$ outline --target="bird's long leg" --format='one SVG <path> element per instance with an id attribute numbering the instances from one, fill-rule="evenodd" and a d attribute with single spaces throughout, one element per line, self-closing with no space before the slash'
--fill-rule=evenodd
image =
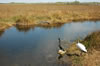
<path id="1" fill-rule="evenodd" d="M 80 55 L 82 56 L 84 52 L 85 51 L 81 51 Z"/>
<path id="2" fill-rule="evenodd" d="M 80 56 L 82 56 L 82 52 L 83 53 L 81 50 Z"/>

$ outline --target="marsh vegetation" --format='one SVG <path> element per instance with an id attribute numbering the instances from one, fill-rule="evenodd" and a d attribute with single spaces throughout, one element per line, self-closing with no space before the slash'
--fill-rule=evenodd
<path id="1" fill-rule="evenodd" d="M 2 22 L 6 23 L 10 22 L 12 24 L 26 24 L 24 25 L 29 24 L 27 25 L 34 24 L 43 24 L 41 25 L 46 24 L 46 25 L 48 24 L 50 25 L 55 24 L 59 24 L 69 22 L 76 21 L 91 20 L 99 20 L 100 18 L 100 6 L 98 5 L 76 5 L 60 4 L 0 4 L 0 23 Z"/>
<path id="2" fill-rule="evenodd" d="M 70 58 L 72 62 L 72 65 L 75 66 L 99 66 L 100 64 L 100 55 L 99 57 L 100 53 L 100 32 L 98 31 L 96 32 L 94 32 L 89 35 L 83 40 L 81 41 L 86 47 L 88 51 L 87 53 L 83 53 L 83 55 L 80 55 L 81 52 L 76 46 L 74 42 L 70 47 L 70 48 L 67 49 L 68 53 L 71 54 L 77 54 L 80 56 L 74 55 L 70 57 Z"/>
<path id="3" fill-rule="evenodd" d="M 81 42 L 85 45 L 88 50 L 88 53 L 86 54 L 82 53 L 84 54 L 81 56 L 75 56 L 73 54 L 80 54 L 80 52 L 76 47 L 74 42 L 68 49 L 66 49 L 68 53 L 73 55 L 74 56 L 69 57 L 71 59 L 72 63 L 72 65 L 81 66 L 91 66 L 100 65 L 100 56 L 99 58 L 100 53 L 99 50 L 100 52 L 99 46 L 100 48 L 100 32 L 94 32 L 100 30 L 100 21 L 96 22 L 93 22 L 99 20 L 100 20 L 100 6 L 98 5 L 92 5 L 72 4 L 74 5 L 68 4 L 61 4 L 55 3 L 57 4 L 0 4 L 0 35 L 1 47 L 3 47 L 5 49 L 4 43 L 6 45 L 7 43 L 7 50 L 10 46 L 10 49 L 9 51 L 5 50 L 6 52 L 10 53 L 12 59 L 14 59 L 15 64 L 17 62 L 20 66 L 20 64 L 24 64 L 25 65 L 26 63 L 32 65 L 38 65 L 38 66 L 42 64 L 45 65 L 45 63 L 49 64 L 53 65 L 51 64 L 59 65 L 58 61 L 57 63 L 55 57 L 57 57 L 56 53 L 55 55 L 57 49 L 56 49 L 58 45 L 57 44 L 56 40 L 58 37 L 60 33 L 62 38 L 63 37 L 68 41 L 77 39 L 81 34 L 82 40 Z M 22 59 L 24 58 L 27 60 L 27 57 L 32 58 L 34 59 L 30 59 L 34 62 L 31 63 L 29 62 Z M 33 60 L 38 58 L 39 56 L 39 59 L 43 59 L 45 58 L 44 62 L 40 60 L 39 61 L 35 61 Z M 15 47 L 15 49 L 11 47 L 14 43 L 17 47 L 13 46 Z M 10 27 L 12 28 L 8 30 L 9 31 L 5 32 L 7 28 L 8 28 Z M 48 52 L 44 50 L 44 46 L 47 51 L 48 49 Z M 19 58 L 15 61 L 15 57 Z M 8 58 L 11 62 L 10 63 L 12 63 L 12 62 L 13 61 Z M 43 53 L 40 52 L 40 49 L 43 49 L 41 50 Z M 35 51 L 33 53 L 33 49 L 37 51 Z M 17 54 L 13 55 L 14 52 L 13 51 Z M 27 52 L 27 51 L 31 51 L 32 52 Z M 25 62 L 20 61 L 22 60 Z M 3 38 L 1 37 L 2 35 L 3 37 Z M 8 37 L 6 38 L 6 35 Z M 1 54 L 3 54 L 2 51 Z M 35 62 L 37 63 L 35 64 L 36 63 L 32 63 Z M 64 24 L 67 23 L 69 24 Z M 88 33 L 90 32 L 91 34 Z M 4 63 L 5 65 L 5 60 Z M 10 26 L 14 26 L 12 27 Z M 4 33 L 4 37 L 3 35 Z M 84 41 L 83 39 L 84 37 Z M 16 64 L 14 65 L 16 66 Z M 91 21 L 92 20 L 94 21 Z M 95 33 L 92 33 L 93 32 Z M 22 51 L 23 50 L 25 51 Z M 55 52 L 52 52 L 53 51 Z M 74 50 L 74 53 L 73 52 Z M 20 55 L 17 55 L 18 54 Z M 43 56 L 40 56 L 41 55 Z M 4 58 L 3 59 L 4 61 Z M 23 63 L 20 63 L 21 62 Z"/>

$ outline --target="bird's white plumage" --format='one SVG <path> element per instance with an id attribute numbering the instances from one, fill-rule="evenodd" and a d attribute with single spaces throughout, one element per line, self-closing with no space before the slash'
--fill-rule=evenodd
<path id="1" fill-rule="evenodd" d="M 86 48 L 83 44 L 78 42 L 76 45 L 79 49 L 85 52 L 87 52 Z"/>
<path id="2" fill-rule="evenodd" d="M 66 51 L 60 50 L 59 49 L 58 54 L 62 55 L 66 53 Z"/>

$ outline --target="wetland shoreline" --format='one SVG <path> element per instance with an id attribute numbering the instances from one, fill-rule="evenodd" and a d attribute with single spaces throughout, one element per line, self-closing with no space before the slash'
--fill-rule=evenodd
<path id="1" fill-rule="evenodd" d="M 9 25 L 17 25 L 15 24 L 24 25 L 31 25 L 46 26 L 54 26 L 58 24 L 62 24 L 72 22 L 82 21 L 93 20 L 100 20 L 100 6 L 98 5 L 75 5 L 59 4 L 0 4 L 0 23 L 4 23 L 2 24 L 4 25 L 0 24 L 0 28 L 2 29 L 6 28 L 2 25 L 8 26 Z"/>
<path id="2" fill-rule="evenodd" d="M 66 23 L 81 21 L 81 22 L 84 21 L 91 20 L 89 21 L 94 20 L 100 20 L 100 6 L 96 5 L 71 5 L 57 4 L 59 5 L 53 4 L 48 4 L 50 5 L 46 4 L 0 4 L 0 31 L 3 31 L 12 26 L 19 26 L 18 30 L 19 29 L 21 29 L 26 27 L 27 29 L 28 27 L 31 28 L 28 26 L 33 26 L 33 27 L 37 26 L 44 27 L 51 27 L 60 26 Z M 100 56 L 99 58 L 100 52 L 98 50 L 100 49 L 98 48 L 100 43 L 99 44 L 100 38 L 100 32 L 95 32 L 85 38 L 82 42 L 84 44 L 85 44 L 89 52 L 86 54 L 85 54 L 81 57 L 73 56 L 69 58 L 72 60 L 72 65 L 77 66 L 83 65 L 84 66 L 95 66 L 97 63 L 99 66 L 98 62 L 100 62 Z M 76 49 L 75 45 L 72 45 L 69 50 L 67 50 L 68 52 L 73 54 L 72 51 L 74 51 L 79 54 L 81 52 Z M 95 61 L 90 61 L 92 57 L 92 60 L 94 60 Z M 91 62 L 92 64 L 89 63 Z M 96 62 L 95 60 L 97 60 Z M 93 53 L 94 52 L 96 53 Z"/>
<path id="3" fill-rule="evenodd" d="M 100 64 L 100 55 L 99 57 L 100 53 L 100 47 L 99 49 L 100 45 L 100 31 L 96 31 L 98 32 L 94 32 L 89 35 L 83 40 L 80 42 L 83 43 L 85 45 L 88 51 L 87 53 L 83 53 L 80 57 L 81 50 L 80 52 L 79 50 L 76 46 L 74 42 L 67 50 L 66 48 L 67 53 L 70 53 L 68 54 L 73 55 L 69 57 L 70 61 L 72 62 L 72 66 L 99 66 Z M 75 55 L 76 54 L 78 55 Z"/>

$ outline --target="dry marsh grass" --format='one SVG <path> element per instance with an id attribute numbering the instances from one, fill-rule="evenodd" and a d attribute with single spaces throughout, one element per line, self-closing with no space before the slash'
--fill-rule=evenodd
<path id="1" fill-rule="evenodd" d="M 87 53 L 84 53 L 80 56 L 75 56 L 75 55 L 69 58 L 72 60 L 72 66 L 100 66 L 100 32 L 95 32 L 85 38 L 83 41 L 81 41 L 86 47 L 88 51 Z M 77 53 L 75 54 L 80 54 L 80 52 L 75 45 L 74 43 L 67 51 L 68 51 L 68 53 L 73 54 Z"/>
<path id="2" fill-rule="evenodd" d="M 90 52 L 92 49 L 99 50 L 100 52 L 100 32 L 95 32 L 91 34 L 86 37 L 83 42 L 86 46 L 88 49 L 89 47 Z M 91 50 L 90 51 L 90 49 L 91 49 Z"/>
<path id="3" fill-rule="evenodd" d="M 0 22 L 0 31 L 3 31 L 8 28 L 12 26 L 12 23 L 9 24 L 9 23 Z"/>
<path id="4" fill-rule="evenodd" d="M 96 5 L 74 5 L 58 4 L 0 4 L 0 25 L 1 23 L 0 27 L 0 31 L 1 29 L 5 29 L 8 25 L 18 24 L 25 25 L 30 25 L 45 26 L 55 26 L 57 23 L 57 25 L 59 24 L 63 24 L 67 22 L 77 21 L 81 20 L 79 21 L 86 20 L 99 20 L 100 18 L 100 6 Z"/>
<path id="5" fill-rule="evenodd" d="M 74 5 L 58 4 L 0 4 L 0 22 L 15 22 L 19 20 L 21 22 L 34 22 L 34 24 L 37 24 L 37 22 L 42 21 L 48 21 L 50 24 L 55 23 L 63 23 L 73 21 L 81 20 L 85 20 L 100 19 L 100 6 L 94 5 Z"/>

